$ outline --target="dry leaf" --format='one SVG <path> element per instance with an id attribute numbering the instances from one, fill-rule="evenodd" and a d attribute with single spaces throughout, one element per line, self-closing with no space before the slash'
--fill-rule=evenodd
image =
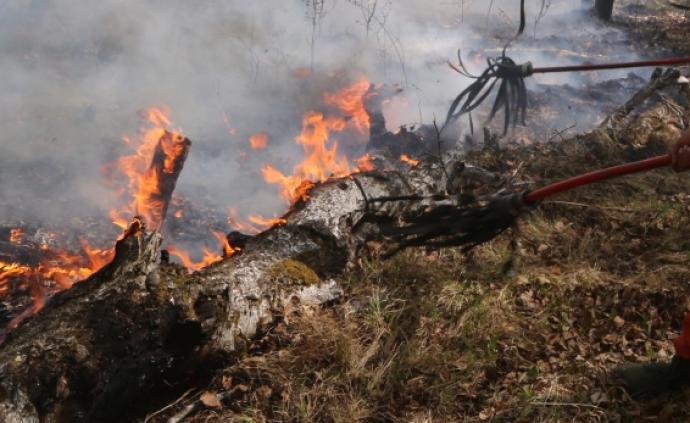
<path id="1" fill-rule="evenodd" d="M 212 408 L 221 408 L 221 403 L 219 399 L 218 398 L 217 394 L 209 391 L 205 391 L 200 397 L 200 401 L 206 406 Z"/>
<path id="2" fill-rule="evenodd" d="M 617 328 L 620 328 L 624 326 L 625 322 L 625 320 L 619 316 L 615 316 L 613 320 Z"/>

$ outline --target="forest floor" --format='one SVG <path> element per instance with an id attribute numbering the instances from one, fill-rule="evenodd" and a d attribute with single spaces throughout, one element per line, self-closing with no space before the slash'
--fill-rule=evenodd
<path id="1" fill-rule="evenodd" d="M 690 390 L 643 401 L 633 400 L 608 380 L 609 371 L 624 363 L 668 362 L 673 354 L 672 342 L 690 305 L 690 200 L 687 175 L 661 170 L 599 184 L 561 196 L 522 218 L 517 228 L 467 254 L 451 249 L 434 252 L 412 249 L 386 261 L 374 256 L 360 261 L 358 268 L 339 279 L 347 294 L 340 303 L 278 325 L 244 359 L 218 373 L 211 383 L 194 391 L 197 397 L 205 392 L 226 392 L 223 403 L 210 399 L 191 419 L 196 422 L 304 421 L 309 422 L 398 421 L 425 422 L 583 422 L 690 421 Z M 649 121 L 656 131 L 614 138 L 604 130 L 551 144 L 517 149 L 504 139 L 500 153 L 488 147 L 472 154 L 471 161 L 493 170 L 519 169 L 537 185 L 594 168 L 661 153 L 688 121 L 687 107 L 678 126 L 670 128 L 661 116 Z M 656 49 L 688 54 L 690 50 L 690 20 L 682 13 L 660 8 L 660 2 L 646 2 L 643 7 L 628 1 L 612 24 L 629 29 L 637 41 Z"/>

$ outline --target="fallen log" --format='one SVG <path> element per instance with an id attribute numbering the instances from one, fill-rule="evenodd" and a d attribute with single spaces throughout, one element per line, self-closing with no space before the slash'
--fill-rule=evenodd
<path id="1" fill-rule="evenodd" d="M 0 351 L 0 422 L 75 421 L 116 421 L 136 413 L 137 406 L 152 406 L 163 399 L 149 392 L 159 392 L 163 383 L 173 385 L 198 369 L 239 357 L 257 337 L 278 320 L 289 319 L 291 313 L 336 300 L 342 292 L 332 279 L 350 265 L 366 242 L 379 236 L 380 229 L 375 222 L 365 220 L 365 208 L 378 207 L 389 216 L 401 212 L 406 207 L 399 204 L 366 204 L 365 196 L 378 197 L 432 192 L 441 189 L 442 172 L 437 168 L 420 169 L 405 177 L 397 173 L 360 174 L 319 184 L 309 192 L 309 199 L 296 205 L 286 216 L 286 223 L 249 239 L 241 253 L 190 276 L 179 266 L 160 262 L 161 235 L 155 231 L 149 232 L 137 222 L 116 246 L 116 256 L 111 263 L 86 280 L 57 295 L 38 313 L 8 335 Z"/>

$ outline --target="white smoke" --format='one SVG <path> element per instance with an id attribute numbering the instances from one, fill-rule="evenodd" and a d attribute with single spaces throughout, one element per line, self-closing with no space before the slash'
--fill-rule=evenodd
<path id="1" fill-rule="evenodd" d="M 269 162 L 287 173 L 301 158 L 301 149 L 292 142 L 299 131 L 303 113 L 320 105 L 324 88 L 333 91 L 364 74 L 375 83 L 398 84 L 406 93 L 386 110 L 389 127 L 442 119 L 452 98 L 469 82 L 446 66 L 458 50 L 495 56 L 518 29 L 518 1 L 332 0 L 153 0 L 139 1 L 103 0 L 6 0 L 0 4 L 0 167 L 0 218 L 33 218 L 52 222 L 97 213 L 107 219 L 110 192 L 102 181 L 100 166 L 123 152 L 122 135 L 136 133 L 141 124 L 138 113 L 149 106 L 169 105 L 172 119 L 194 143 L 178 187 L 179 194 L 197 203 L 211 204 L 221 210 L 234 206 L 243 214 L 252 212 L 270 215 L 285 208 L 276 188 L 261 181 L 260 166 Z M 591 2 L 566 0 L 547 2 L 545 11 L 540 0 L 527 0 L 528 30 L 511 48 L 517 61 L 577 63 L 591 56 L 592 42 L 605 38 L 611 42 L 600 58 L 634 56 L 634 49 L 621 33 L 605 28 L 590 15 Z M 250 134 L 266 130 L 272 139 L 267 150 L 252 151 L 247 144 Z M 535 78 L 540 82 L 574 82 L 570 77 L 561 75 L 551 78 Z M 310 68 L 312 77 L 295 77 L 295 73 Z M 482 70 L 484 63 L 470 65 L 477 72 Z M 546 12 L 535 26 L 540 11 Z"/>

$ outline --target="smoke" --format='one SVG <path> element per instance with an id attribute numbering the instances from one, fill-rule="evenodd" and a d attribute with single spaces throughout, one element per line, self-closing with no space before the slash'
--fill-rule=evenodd
<path id="1" fill-rule="evenodd" d="M 194 144 L 178 185 L 178 194 L 198 204 L 210 205 L 223 212 L 235 206 L 241 215 L 281 213 L 285 206 L 274 187 L 261 181 L 260 167 L 268 162 L 287 173 L 301 158 L 301 149 L 292 142 L 300 129 L 302 113 L 322 106 L 324 90 L 333 92 L 364 74 L 373 82 L 399 85 L 405 93 L 385 108 L 389 129 L 404 124 L 430 123 L 435 118 L 442 120 L 451 99 L 469 82 L 446 66 L 460 48 L 465 57 L 497 56 L 518 29 L 518 1 L 324 0 L 151 0 L 147 1 L 7 0 L 0 5 L 0 117 L 0 219 L 32 219 L 53 224 L 96 215 L 106 218 L 113 199 L 101 173 L 101 166 L 126 151 L 121 136 L 139 131 L 141 109 L 164 104 L 172 108 L 172 120 Z M 509 50 L 518 61 L 570 63 L 635 56 L 634 48 L 617 30 L 605 29 L 588 13 L 592 2 L 569 1 L 547 2 L 545 11 L 540 0 L 528 1 L 526 33 Z M 619 74 L 535 78 L 535 82 L 580 84 L 598 78 L 614 78 Z M 266 150 L 253 151 L 248 144 L 251 134 L 266 131 L 270 140 Z M 485 64 L 470 62 L 470 67 L 479 72 Z"/>

